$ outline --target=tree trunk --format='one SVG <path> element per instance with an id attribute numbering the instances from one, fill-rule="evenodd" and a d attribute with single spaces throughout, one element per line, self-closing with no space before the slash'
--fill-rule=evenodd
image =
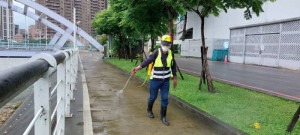
<path id="1" fill-rule="evenodd" d="M 173 18 L 172 20 L 171 18 L 170 23 L 171 37 L 171 47 L 173 47 L 174 37 L 174 33 L 173 29 L 174 25 L 173 22 Z"/>
<path id="2" fill-rule="evenodd" d="M 213 85 L 212 80 L 210 73 L 209 67 L 207 59 L 207 52 L 208 48 L 206 47 L 204 55 L 205 71 L 207 82 L 208 87 L 208 91 L 211 93 L 214 93 Z"/>
<path id="3" fill-rule="evenodd" d="M 169 26 L 169 30 L 171 38 L 171 48 L 173 45 L 174 36 L 173 27 L 174 27 L 173 20 L 173 15 L 171 11 L 170 10 L 172 9 L 169 9 L 168 12 L 168 17 L 170 25 Z"/>
<path id="4" fill-rule="evenodd" d="M 143 61 L 143 56 L 144 48 L 145 36 L 143 35 L 142 43 L 141 52 L 141 59 L 140 57 L 141 60 L 141 64 Z"/>
<path id="5" fill-rule="evenodd" d="M 129 42 L 130 55 L 131 62 L 133 62 L 133 57 L 131 44 Z"/>
<path id="6" fill-rule="evenodd" d="M 128 58 L 128 54 L 126 46 L 124 49 L 124 56 L 127 62 Z"/>
<path id="7" fill-rule="evenodd" d="M 154 38 L 152 34 L 150 40 L 151 38 L 151 51 L 152 53 L 155 49 L 154 42 Z"/>
<path id="8" fill-rule="evenodd" d="M 204 52 L 206 48 L 202 46 L 201 47 L 201 64 L 205 66 L 204 62 L 204 58 L 203 60 L 204 57 L 204 53 L 206 52 Z M 205 68 L 202 68 L 201 74 L 203 75 L 201 75 L 203 79 L 203 83 L 206 84 L 206 79 Z"/>
<path id="9" fill-rule="evenodd" d="M 124 49 L 123 54 L 125 58 L 127 62 L 128 59 L 128 49 L 126 45 L 126 40 L 125 36 L 122 36 L 122 42 L 121 42 L 123 45 L 123 51 Z"/>
<path id="10" fill-rule="evenodd" d="M 120 50 L 119 48 L 118 53 L 119 61 L 121 58 L 121 48 Z"/>
<path id="11" fill-rule="evenodd" d="M 292 132 L 293 129 L 299 118 L 300 112 L 300 106 L 299 106 L 292 119 L 292 120 L 288 126 L 286 131 L 288 132 Z"/>
<path id="12" fill-rule="evenodd" d="M 186 40 L 185 39 L 186 31 L 187 17 L 187 13 L 186 12 L 184 22 L 184 26 L 182 34 L 182 41 Z"/>
<path id="13" fill-rule="evenodd" d="M 200 16 L 201 22 L 201 33 L 202 47 L 204 48 L 204 52 L 201 58 L 202 62 L 202 69 L 204 72 L 206 74 L 200 77 L 201 78 L 205 79 L 206 76 L 208 86 L 208 90 L 210 93 L 214 93 L 213 85 L 212 80 L 210 73 L 208 64 L 207 59 L 207 52 L 208 48 L 204 47 L 206 46 L 205 43 L 204 27 L 205 25 L 205 16 Z M 201 79 L 200 79 L 201 81 L 203 80 Z M 199 85 L 200 86 L 201 82 Z"/>

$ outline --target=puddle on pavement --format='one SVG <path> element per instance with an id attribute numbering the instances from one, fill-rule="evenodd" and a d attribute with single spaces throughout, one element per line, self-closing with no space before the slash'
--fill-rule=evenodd
<path id="1" fill-rule="evenodd" d="M 124 91 L 120 96 L 116 96 L 115 93 L 122 89 L 126 82 L 129 76 L 124 74 L 119 70 L 108 64 L 107 64 L 100 59 L 95 59 L 93 55 L 91 55 L 87 52 L 81 52 L 81 56 L 86 76 L 88 83 L 91 105 L 94 134 L 99 135 L 113 134 L 114 135 L 128 134 L 159 135 L 168 135 L 183 134 L 212 135 L 217 134 L 213 130 L 202 123 L 191 114 L 179 108 L 170 102 L 167 112 L 167 117 L 170 123 L 170 126 L 164 126 L 160 120 L 160 97 L 159 95 L 156 101 L 153 110 L 155 117 L 154 119 L 149 119 L 146 113 L 148 95 L 149 97 L 148 89 L 144 88 L 137 88 L 138 85 L 131 79 Z"/>

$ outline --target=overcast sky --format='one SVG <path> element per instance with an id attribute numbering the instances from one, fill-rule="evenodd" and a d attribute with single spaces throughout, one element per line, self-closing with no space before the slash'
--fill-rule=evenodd
<path id="1" fill-rule="evenodd" d="M 22 14 L 15 12 L 13 12 L 14 20 L 14 24 L 20 25 L 19 26 L 20 29 L 25 29 L 26 24 L 25 21 L 25 16 Z M 27 17 L 27 24 L 28 26 L 36 24 L 35 23 L 35 21 L 29 17 Z M 16 5 L 22 8 L 24 8 L 24 5 L 20 3 L 14 1 L 14 3 L 13 1 L 14 5 Z M 29 9 L 29 11 L 34 12 L 36 11 L 31 8 L 27 8 Z"/>

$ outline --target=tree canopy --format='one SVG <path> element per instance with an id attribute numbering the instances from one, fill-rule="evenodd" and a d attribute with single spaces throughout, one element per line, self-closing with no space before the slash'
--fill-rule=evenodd
<path id="1" fill-rule="evenodd" d="M 173 22 L 178 16 L 179 12 L 183 12 L 184 9 L 182 5 L 179 1 L 171 0 L 163 0 L 159 1 L 155 0 L 146 0 L 148 1 L 140 0 L 110 0 L 110 4 L 108 8 L 97 14 L 92 22 L 92 25 L 95 29 L 98 34 L 105 34 L 111 36 L 115 39 L 116 44 L 125 48 L 133 44 L 130 42 L 135 42 L 139 39 L 141 40 L 150 38 L 152 42 L 152 48 L 154 48 L 155 39 L 159 36 L 161 36 L 167 33 L 168 29 L 173 30 Z"/>

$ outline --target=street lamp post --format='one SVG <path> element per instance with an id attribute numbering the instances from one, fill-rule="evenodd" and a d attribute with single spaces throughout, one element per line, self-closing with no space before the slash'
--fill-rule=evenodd
<path id="1" fill-rule="evenodd" d="M 73 32 L 74 36 L 73 48 L 75 49 L 76 47 L 76 9 L 74 6 L 74 12 L 73 10 L 74 14 L 74 19 L 73 17 L 74 21 L 73 23 L 75 24 L 73 24 L 74 30 Z"/>
<path id="2" fill-rule="evenodd" d="M 46 29 L 45 28 L 46 34 L 46 50 L 48 50 L 48 43 L 47 39 L 48 41 L 47 32 L 47 25 L 45 25 Z M 45 19 L 47 20 L 47 16 Z"/>

